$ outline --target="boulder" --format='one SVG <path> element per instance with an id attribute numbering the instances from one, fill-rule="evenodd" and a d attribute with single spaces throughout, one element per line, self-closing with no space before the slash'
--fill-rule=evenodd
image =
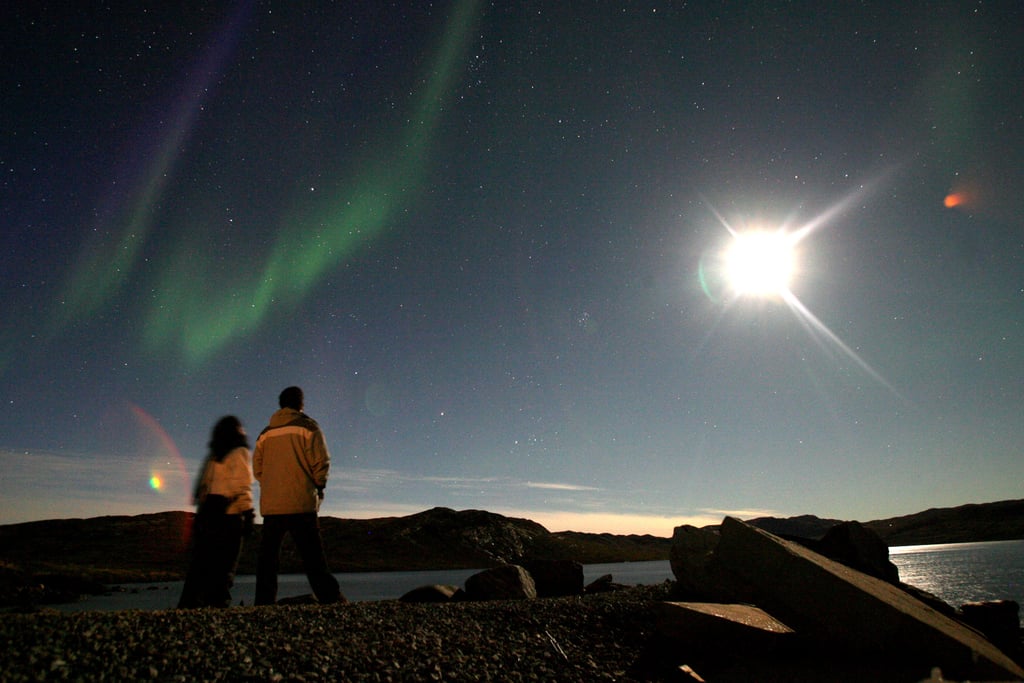
<path id="1" fill-rule="evenodd" d="M 532 599 L 537 597 L 536 587 L 531 576 L 521 565 L 504 565 L 480 572 L 469 577 L 465 584 L 465 591 L 469 600 L 491 600 Z"/>
<path id="2" fill-rule="evenodd" d="M 889 558 L 889 548 L 879 535 L 858 522 L 841 522 L 831 528 L 812 549 L 827 557 L 867 574 L 894 584 L 899 583 L 899 569 Z"/>
<path id="3" fill-rule="evenodd" d="M 721 538 L 711 565 L 723 579 L 735 583 L 737 591 L 753 598 L 752 602 L 798 631 L 802 639 L 841 651 L 902 662 L 920 662 L 923 667 L 940 666 L 944 675 L 983 680 L 1024 679 L 1024 670 L 978 632 L 942 614 L 891 584 L 836 562 L 798 544 L 784 540 L 736 519 L 727 517 L 720 528 Z"/>
<path id="4" fill-rule="evenodd" d="M 622 584 L 614 582 L 612 574 L 604 574 L 585 586 L 584 592 L 588 594 L 610 592 L 620 590 L 627 587 Z"/>
<path id="5" fill-rule="evenodd" d="M 315 596 L 311 594 L 303 594 L 295 596 L 291 596 L 279 599 L 276 604 L 280 606 L 311 605 L 319 604 L 319 602 Z"/>
<path id="6" fill-rule="evenodd" d="M 724 598 L 708 568 L 719 541 L 719 535 L 717 531 L 699 528 L 689 525 L 683 525 L 674 529 L 670 551 L 670 565 L 676 581 L 675 589 L 678 595 L 693 599 L 708 600 Z"/>
<path id="7" fill-rule="evenodd" d="M 738 652 L 770 652 L 785 644 L 795 634 L 792 629 L 757 607 L 733 604 L 678 602 L 665 602 L 656 605 L 656 617 L 659 633 L 672 639 L 693 650 L 722 652 L 734 655 Z"/>
<path id="8" fill-rule="evenodd" d="M 584 582 L 583 567 L 581 563 L 569 560 L 535 560 L 523 563 L 524 568 L 528 571 L 534 581 L 538 597 L 554 597 L 578 595 L 584 592 Z"/>
<path id="9" fill-rule="evenodd" d="M 998 600 L 966 603 L 959 608 L 958 614 L 961 620 L 970 626 L 980 631 L 994 643 L 1008 653 L 1013 653 L 1019 651 L 1021 647 L 1021 631 L 1019 613 L 1019 604 L 1012 600 Z"/>
<path id="10" fill-rule="evenodd" d="M 420 603 L 438 603 L 451 602 L 460 589 L 455 586 L 435 584 L 419 587 L 411 590 L 402 595 L 399 599 L 401 602 Z"/>

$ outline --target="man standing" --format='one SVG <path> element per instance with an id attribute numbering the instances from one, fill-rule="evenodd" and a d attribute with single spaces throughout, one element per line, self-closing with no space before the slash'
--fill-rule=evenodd
<path id="1" fill-rule="evenodd" d="M 254 475 L 260 486 L 260 511 L 264 522 L 258 560 L 255 605 L 276 604 L 280 549 L 285 533 L 290 533 L 301 556 L 313 592 L 320 603 L 332 603 L 344 601 L 337 581 L 328 569 L 319 528 L 317 511 L 323 498 L 329 470 L 329 456 L 323 435 L 316 421 L 303 413 L 304 397 L 301 388 L 294 386 L 283 389 L 279 397 L 279 410 L 272 415 L 269 425 L 257 437 L 253 457 Z"/>

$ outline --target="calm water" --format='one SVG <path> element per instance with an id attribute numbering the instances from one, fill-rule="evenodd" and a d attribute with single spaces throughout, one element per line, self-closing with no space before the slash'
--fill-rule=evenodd
<path id="1" fill-rule="evenodd" d="M 1024 605 L 1024 540 L 995 542 L 908 546 L 890 548 L 890 558 L 899 569 L 901 580 L 931 593 L 955 607 L 974 601 L 1009 599 Z"/>
<path id="2" fill-rule="evenodd" d="M 1024 539 L 1015 541 L 892 547 L 889 555 L 899 569 L 901 580 L 934 594 L 955 607 L 967 602 L 983 600 L 1012 599 L 1024 606 Z M 405 572 L 343 573 L 336 575 L 346 596 L 353 601 L 396 599 L 409 590 L 423 585 L 440 584 L 462 586 L 468 577 L 479 570 L 457 570 Z M 166 609 L 175 607 L 181 590 L 182 582 L 124 586 L 129 590 L 89 598 L 80 602 L 55 607 L 62 611 L 145 609 Z M 584 578 L 587 583 L 605 574 L 611 574 L 616 582 L 630 585 L 659 583 L 673 578 L 668 561 L 584 565 Z M 279 598 L 310 594 L 310 590 L 304 575 L 283 575 L 279 583 Z M 254 602 L 254 576 L 239 576 L 233 591 L 234 601 L 250 605 Z"/>
<path id="3" fill-rule="evenodd" d="M 398 598 L 405 593 L 420 586 L 436 584 L 462 586 L 467 578 L 481 570 L 477 569 L 398 572 L 336 573 L 344 595 L 351 601 L 371 601 Z M 176 607 L 183 583 L 175 582 L 133 585 L 128 583 L 109 595 L 90 597 L 79 602 L 52 606 L 58 610 L 66 612 L 93 610 L 107 611 L 130 609 L 158 610 Z M 647 585 L 660 583 L 674 578 L 668 561 L 654 561 L 584 565 L 584 581 L 588 583 L 606 574 L 611 574 L 616 582 L 629 585 Z M 304 575 L 282 575 L 279 579 L 278 598 L 283 598 L 309 594 L 311 590 Z M 238 576 L 232 594 L 234 603 L 254 604 L 255 577 L 251 575 Z"/>

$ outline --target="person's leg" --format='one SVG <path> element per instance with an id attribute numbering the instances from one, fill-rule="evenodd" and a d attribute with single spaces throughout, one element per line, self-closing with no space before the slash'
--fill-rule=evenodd
<path id="1" fill-rule="evenodd" d="M 276 605 L 280 548 L 287 526 L 285 516 L 277 515 L 270 515 L 264 517 L 260 547 L 258 556 L 255 601 L 255 605 Z"/>
<path id="2" fill-rule="evenodd" d="M 320 603 L 327 604 L 345 601 L 337 581 L 330 571 L 326 559 L 320 534 L 317 515 L 312 513 L 295 516 L 290 530 L 303 562 L 307 576 L 314 594 Z"/>
<path id="3" fill-rule="evenodd" d="M 242 544 L 243 520 L 239 515 L 224 515 L 218 525 L 218 530 L 216 535 L 215 562 L 211 572 L 209 594 L 209 605 L 219 607 L 227 607 L 231 605 L 231 590 L 233 586 L 235 573 L 240 555 Z"/>
<path id="4" fill-rule="evenodd" d="M 209 571 L 208 567 L 210 546 L 204 526 L 195 522 L 192 531 L 192 540 L 191 557 L 189 567 L 178 604 L 178 608 L 193 608 L 205 606 L 205 581 Z"/>

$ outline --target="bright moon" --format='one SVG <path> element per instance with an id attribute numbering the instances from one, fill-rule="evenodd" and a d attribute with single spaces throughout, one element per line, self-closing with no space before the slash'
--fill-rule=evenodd
<path id="1" fill-rule="evenodd" d="M 794 242 L 791 236 L 783 232 L 754 231 L 734 234 L 732 243 L 725 254 L 726 273 L 729 284 L 737 296 L 778 297 L 788 291 L 795 267 Z"/>

